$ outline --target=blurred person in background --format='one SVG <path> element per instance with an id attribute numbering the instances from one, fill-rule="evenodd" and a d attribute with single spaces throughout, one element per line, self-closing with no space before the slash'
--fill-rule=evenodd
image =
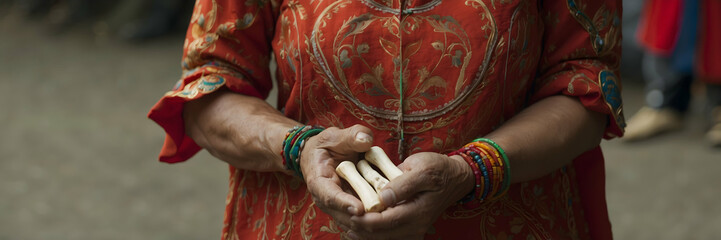
<path id="1" fill-rule="evenodd" d="M 649 138 L 664 132 L 681 129 L 684 115 L 688 111 L 691 95 L 691 83 L 695 78 L 705 82 L 706 102 L 711 124 L 706 136 L 710 143 L 715 146 L 721 146 L 721 44 L 721 1 L 713 0 L 648 0 L 644 7 L 637 37 L 640 43 L 646 51 L 643 61 L 643 73 L 646 84 L 646 105 L 629 120 L 624 139 L 628 141 L 636 141 Z"/>
<path id="2" fill-rule="evenodd" d="M 623 76 L 624 82 L 643 81 L 642 70 L 640 72 L 643 54 L 643 50 L 635 38 L 629 36 L 634 36 L 638 28 L 638 24 L 644 2 L 642 1 L 623 1 L 622 36 L 626 36 L 622 38 L 622 58 L 620 67 L 621 75 Z"/>

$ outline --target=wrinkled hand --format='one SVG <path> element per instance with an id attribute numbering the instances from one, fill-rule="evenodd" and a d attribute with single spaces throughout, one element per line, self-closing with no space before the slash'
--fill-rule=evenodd
<path id="1" fill-rule="evenodd" d="M 349 237 L 363 239 L 422 239 L 426 232 L 445 209 L 459 200 L 469 192 L 475 184 L 472 170 L 464 160 L 459 156 L 450 157 L 436 153 L 425 152 L 409 156 L 403 163 L 398 166 L 405 173 L 388 183 L 380 192 L 382 202 L 386 205 L 391 207 L 379 213 L 367 213 L 361 216 L 351 216 L 351 231 Z"/>
<path id="2" fill-rule="evenodd" d="M 301 153 L 300 166 L 306 182 L 308 190 L 311 194 L 316 205 L 324 212 L 332 217 L 341 228 L 348 229 L 350 225 L 350 216 L 363 214 L 364 210 L 362 202 L 352 194 L 343 191 L 341 179 L 334 170 L 341 162 L 347 160 L 357 162 L 359 153 L 369 151 L 373 144 L 372 133 L 369 129 L 361 125 L 355 125 L 349 128 L 341 129 L 333 127 L 326 129 L 319 134 L 308 139 Z"/>

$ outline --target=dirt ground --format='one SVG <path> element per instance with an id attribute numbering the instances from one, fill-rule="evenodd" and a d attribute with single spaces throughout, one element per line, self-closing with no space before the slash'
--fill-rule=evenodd
<path id="1" fill-rule="evenodd" d="M 0 125 L 3 133 L 0 137 L 0 240 L 67 239 L 219 239 L 227 185 L 227 166 L 203 152 L 184 164 L 170 165 L 158 162 L 155 157 L 164 139 L 161 129 L 145 117 L 147 111 L 161 95 L 172 87 L 179 74 L 182 36 L 174 36 L 140 45 L 118 43 L 106 37 L 80 32 L 51 36 L 43 33 L 37 24 L 0 19 Z M 694 108 L 684 130 L 642 143 L 628 144 L 618 140 L 603 142 L 606 157 L 608 202 L 615 239 L 721 239 L 721 192 L 718 186 L 721 181 L 721 150 L 711 149 L 703 140 L 704 125 L 699 101 L 694 101 Z M 631 115 L 642 105 L 642 84 L 627 80 L 624 94 L 627 117 Z"/>

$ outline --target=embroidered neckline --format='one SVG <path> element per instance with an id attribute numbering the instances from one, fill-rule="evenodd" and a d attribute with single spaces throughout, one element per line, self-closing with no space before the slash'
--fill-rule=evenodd
<path id="1" fill-rule="evenodd" d="M 396 15 L 401 15 L 401 9 L 393 8 L 383 5 L 379 3 L 374 0 L 359 0 L 370 8 L 375 10 L 384 12 Z M 429 2 L 418 7 L 411 8 L 407 8 L 403 9 L 402 14 L 414 14 L 426 12 L 431 10 L 442 3 L 442 0 L 434 0 Z"/>
<path id="2" fill-rule="evenodd" d="M 403 120 L 412 122 L 423 121 L 444 115 L 453 110 L 472 94 L 472 90 L 477 88 L 481 84 L 482 80 L 487 74 L 489 63 L 492 58 L 491 56 L 497 45 L 498 39 L 498 30 L 494 19 L 491 17 L 491 24 L 494 26 L 488 42 L 487 47 L 483 61 L 476 72 L 472 80 L 471 84 L 462 88 L 459 95 L 452 100 L 441 105 L 434 109 L 428 109 L 412 111 L 403 113 Z M 356 106 L 368 113 L 376 117 L 389 120 L 396 120 L 400 119 L 398 111 L 391 111 L 387 109 L 366 105 L 350 93 L 350 90 L 340 84 L 333 73 L 325 57 L 321 52 L 321 48 L 317 38 L 320 26 L 320 22 L 316 22 L 310 39 L 312 51 L 321 68 L 329 79 L 332 86 L 343 96 L 350 101 Z M 417 8 L 408 9 L 416 12 L 419 9 L 428 9 L 436 6 L 441 3 L 441 0 L 435 0 Z M 369 0 L 359 0 L 367 4 Z M 321 15 L 325 15 L 325 10 Z"/>

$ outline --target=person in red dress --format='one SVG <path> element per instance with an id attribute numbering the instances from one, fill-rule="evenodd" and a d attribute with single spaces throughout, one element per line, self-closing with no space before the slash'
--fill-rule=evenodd
<path id="1" fill-rule="evenodd" d="M 599 146 L 601 139 L 622 136 L 624 124 L 619 78 L 621 1 L 576 0 L 552 1 L 440 0 L 199 0 L 196 4 L 184 47 L 182 79 L 152 109 L 148 115 L 168 133 L 159 160 L 170 163 L 184 162 L 203 148 L 230 165 L 230 183 L 222 239 L 507 239 L 612 239 L 605 199 L 604 159 Z M 349 193 L 333 169 L 343 160 L 355 161 L 373 146 L 380 146 L 404 173 L 379 191 L 381 201 L 388 208 L 380 212 L 365 212 L 360 199 Z M 268 67 L 272 59 L 277 65 L 278 109 L 265 102 L 274 83 Z"/>
<path id="2" fill-rule="evenodd" d="M 690 106 L 692 81 L 698 79 L 705 84 L 705 101 L 711 117 L 710 127 L 706 135 L 708 142 L 717 147 L 721 147 L 721 45 L 717 44 L 721 41 L 721 16 L 721 1 L 711 0 L 646 0 L 636 39 L 645 50 L 643 67 L 647 90 L 646 105 L 630 119 L 624 139 L 628 141 L 644 140 L 665 132 L 681 129 L 684 115 Z"/>

